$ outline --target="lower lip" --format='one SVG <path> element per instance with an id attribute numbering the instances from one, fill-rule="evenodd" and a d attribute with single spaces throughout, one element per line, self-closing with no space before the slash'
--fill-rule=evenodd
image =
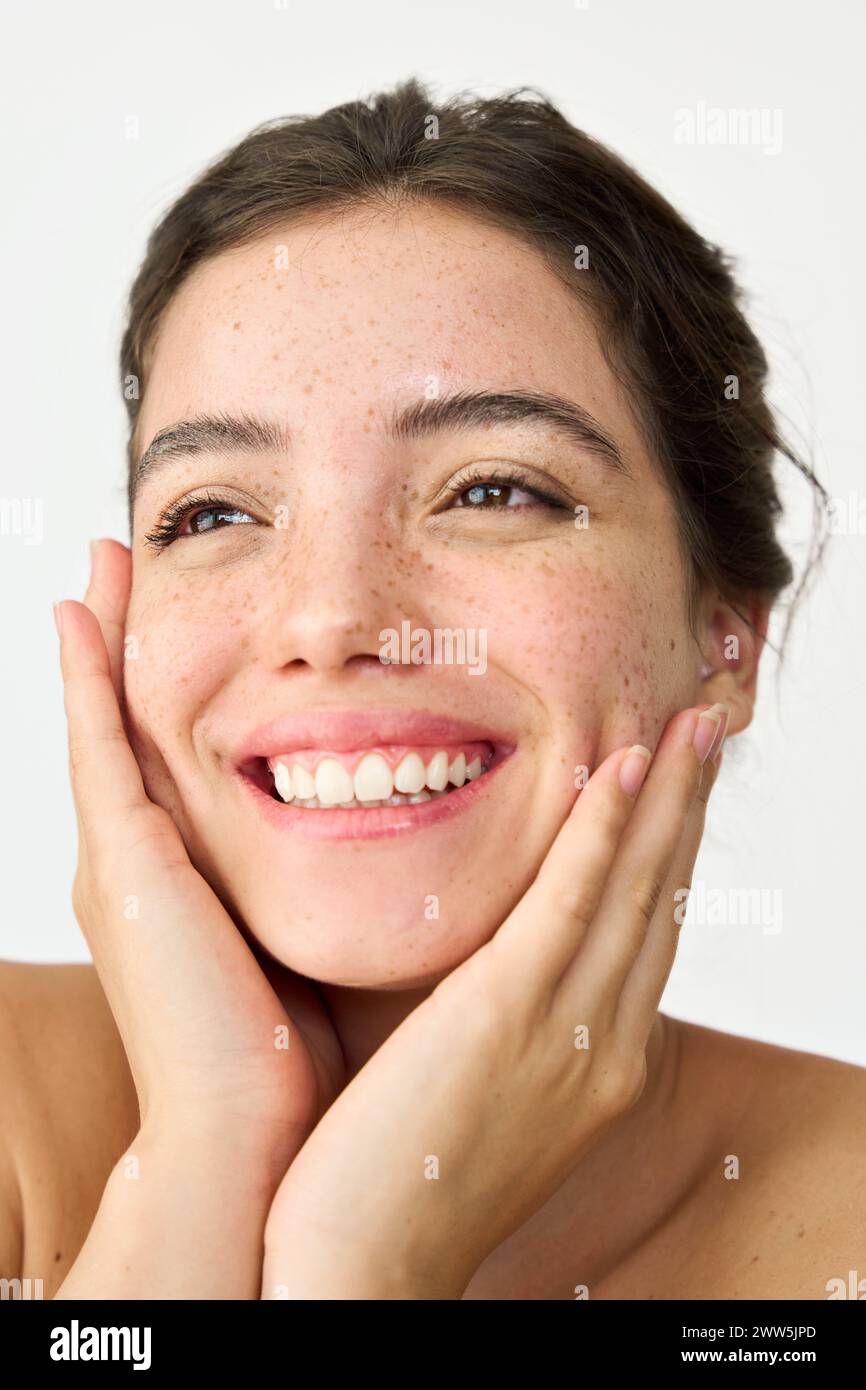
<path id="1" fill-rule="evenodd" d="M 243 773 L 237 775 L 265 818 L 276 828 L 310 839 L 344 841 L 393 837 L 423 830 L 452 819 L 473 806 L 483 795 L 513 750 L 501 756 L 497 753 L 487 772 L 442 797 L 419 803 L 408 803 L 399 807 L 343 810 L 337 809 L 294 808 L 290 803 L 281 804 Z"/>

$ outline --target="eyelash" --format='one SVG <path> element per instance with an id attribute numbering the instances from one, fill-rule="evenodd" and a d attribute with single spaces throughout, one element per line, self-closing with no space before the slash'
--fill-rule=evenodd
<path id="1" fill-rule="evenodd" d="M 242 511 L 240 507 L 215 494 L 204 492 L 172 504 L 161 516 L 153 531 L 146 533 L 145 542 L 159 551 L 171 544 L 178 538 L 181 525 L 190 516 L 199 510 L 210 510 L 219 512 L 236 513 Z"/>
<path id="2" fill-rule="evenodd" d="M 210 493 L 202 493 L 172 504 L 162 515 L 153 530 L 145 535 L 145 542 L 160 552 L 180 537 L 180 528 L 184 521 L 197 511 L 208 510 L 218 512 L 239 513 L 242 509 L 223 498 Z M 528 476 L 519 469 L 490 473 L 479 467 L 454 482 L 447 490 L 447 497 L 458 497 L 474 487 L 509 487 L 526 492 L 551 509 L 570 510 L 561 499 L 531 483 Z M 499 510 L 508 511 L 523 510 L 525 503 L 516 507 L 462 506 L 459 510 L 486 511 Z"/>
<path id="3" fill-rule="evenodd" d="M 457 479 L 447 488 L 448 496 L 458 496 L 477 486 L 500 487 L 511 487 L 528 493 L 548 508 L 569 510 L 567 504 L 552 492 L 547 492 L 532 482 L 529 474 L 517 468 L 503 470 L 497 473 L 490 473 L 481 466 L 477 465 Z M 489 510 L 500 510 L 500 508 L 474 507 L 465 507 L 460 509 L 480 511 Z M 501 510 L 522 510 L 524 503 L 517 507 L 501 508 Z"/>

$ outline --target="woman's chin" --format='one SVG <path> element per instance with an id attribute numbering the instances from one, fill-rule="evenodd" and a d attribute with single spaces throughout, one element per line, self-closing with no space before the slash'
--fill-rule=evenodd
<path id="1" fill-rule="evenodd" d="M 492 936 L 501 918 L 494 913 L 484 919 L 459 906 L 460 898 L 438 900 L 432 894 L 426 908 L 430 916 L 418 913 L 415 895 L 410 902 L 395 897 L 385 913 L 380 906 L 366 910 L 348 897 L 342 910 L 321 911 L 309 905 L 274 915 L 273 908 L 247 916 L 248 933 L 277 961 L 292 971 L 323 984 L 377 990 L 407 990 L 435 984 L 463 962 Z"/>

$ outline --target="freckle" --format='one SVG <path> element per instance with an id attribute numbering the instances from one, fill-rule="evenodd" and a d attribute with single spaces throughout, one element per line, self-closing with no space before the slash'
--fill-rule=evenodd
<path id="1" fill-rule="evenodd" d="M 630 680 L 628 676 L 625 676 L 624 681 L 626 687 L 630 686 Z"/>
<path id="2" fill-rule="evenodd" d="M 670 649 L 672 652 L 675 648 L 676 644 L 674 639 L 671 639 L 670 644 Z"/>
<path id="3" fill-rule="evenodd" d="M 304 386 L 303 390 L 304 394 L 310 394 L 312 391 L 312 384 L 308 383 L 308 384 Z"/>
<path id="4" fill-rule="evenodd" d="M 57 1251 L 55 1254 L 54 1259 L 55 1263 L 61 1259 L 61 1251 Z"/>

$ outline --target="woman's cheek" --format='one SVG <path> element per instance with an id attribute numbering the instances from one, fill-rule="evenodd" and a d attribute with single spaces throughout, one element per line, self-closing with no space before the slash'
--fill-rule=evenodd
<path id="1" fill-rule="evenodd" d="M 554 631 L 573 634 L 564 649 L 571 669 L 551 669 L 556 678 L 548 693 L 549 707 L 559 708 L 576 763 L 592 769 L 617 748 L 639 742 L 653 748 L 667 719 L 695 696 L 689 653 L 691 642 L 683 614 L 678 611 L 676 596 L 648 588 L 640 573 L 628 579 L 622 568 L 615 583 L 600 574 L 573 606 L 574 618 L 570 628 L 560 620 Z"/>
<path id="2" fill-rule="evenodd" d="M 212 605 L 209 612 L 176 589 L 149 594 L 133 587 L 127 619 L 124 682 L 129 734 L 150 797 L 182 821 L 186 819 L 184 811 L 186 781 L 195 777 L 193 734 L 197 717 L 221 681 L 220 650 L 228 657 L 232 649 L 232 631 L 224 622 L 215 624 Z"/>

